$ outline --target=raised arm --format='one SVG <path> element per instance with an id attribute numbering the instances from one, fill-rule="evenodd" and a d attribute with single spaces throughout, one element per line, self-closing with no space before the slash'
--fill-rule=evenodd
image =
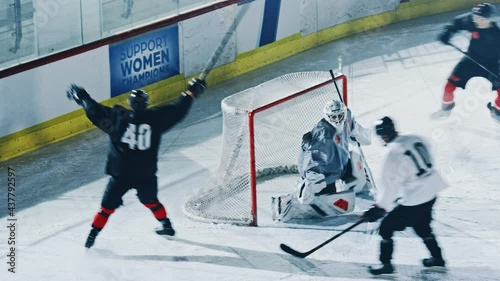
<path id="1" fill-rule="evenodd" d="M 71 84 L 69 88 L 66 93 L 68 98 L 74 100 L 78 105 L 82 106 L 89 120 L 96 126 L 105 132 L 109 129 L 109 121 L 112 120 L 112 115 L 113 109 L 109 107 L 100 104 L 90 97 L 88 93 L 84 88 L 79 86 L 75 84 Z"/>
<path id="2" fill-rule="evenodd" d="M 206 88 L 206 84 L 205 80 L 201 80 L 194 77 L 189 83 L 188 90 L 182 93 L 180 97 L 175 102 L 159 106 L 152 109 L 155 113 L 155 118 L 159 125 L 160 130 L 164 132 L 172 127 L 183 119 L 188 113 L 192 103 L 194 99 L 195 99 L 203 94 Z"/>

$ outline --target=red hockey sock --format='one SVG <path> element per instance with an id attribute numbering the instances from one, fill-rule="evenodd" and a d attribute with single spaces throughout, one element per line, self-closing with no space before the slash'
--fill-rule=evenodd
<path id="1" fill-rule="evenodd" d="M 495 100 L 495 104 L 496 108 L 500 110 L 500 89 L 495 90 L 497 91 L 497 98 Z"/>
<path id="2" fill-rule="evenodd" d="M 449 82 L 447 82 L 445 86 L 443 97 L 443 99 L 442 100 L 444 104 L 449 104 L 453 102 L 454 98 L 454 92 L 457 87 Z"/>
<path id="3" fill-rule="evenodd" d="M 101 211 L 96 214 L 93 220 L 92 227 L 100 230 L 104 227 L 107 222 L 109 217 L 115 210 L 113 210 L 107 209 L 101 206 Z"/>
<path id="4" fill-rule="evenodd" d="M 156 219 L 160 221 L 166 219 L 167 215 L 167 213 L 165 207 L 159 202 L 155 202 L 157 203 L 145 204 L 144 205 L 151 210 Z"/>

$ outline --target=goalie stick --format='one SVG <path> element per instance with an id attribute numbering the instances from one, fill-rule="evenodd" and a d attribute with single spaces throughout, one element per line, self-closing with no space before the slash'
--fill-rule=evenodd
<path id="1" fill-rule="evenodd" d="M 341 232 L 330 238 L 319 245 L 310 250 L 306 252 L 300 252 L 296 250 L 285 244 L 280 244 L 280 248 L 285 252 L 296 257 L 303 258 L 307 257 L 308 256 L 323 247 L 339 237 L 344 234 L 348 232 L 357 226 L 365 221 L 364 219 L 360 219 L 359 221 L 353 224 L 352 225 Z"/>
<path id="2" fill-rule="evenodd" d="M 336 82 L 336 78 L 332 69 L 330 69 L 329 72 L 332 78 L 332 80 L 334 84 L 338 95 L 341 102 L 345 104 L 345 102 L 344 102 L 341 94 L 337 84 Z"/>
<path id="3" fill-rule="evenodd" d="M 358 149 L 361 155 L 362 160 L 366 171 L 368 176 L 368 178 L 375 191 L 377 190 L 376 186 L 371 170 L 368 165 L 364 154 L 362 149 L 360 143 L 356 141 L 357 145 L 358 145 Z M 369 191 L 371 192 L 373 191 Z M 372 194 L 374 193 L 370 193 Z"/>
<path id="4" fill-rule="evenodd" d="M 236 16 L 233 22 L 221 41 L 207 63 L 203 70 L 199 76 L 199 79 L 204 80 L 209 73 L 212 69 L 216 62 L 219 57 L 235 31 L 240 21 L 243 17 L 248 9 L 249 5 L 244 5 L 240 10 Z M 243 0 L 236 5 L 242 5 L 247 4 L 255 0 Z"/>

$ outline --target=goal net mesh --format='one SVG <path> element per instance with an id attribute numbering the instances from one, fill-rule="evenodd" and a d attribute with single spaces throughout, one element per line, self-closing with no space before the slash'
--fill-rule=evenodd
<path id="1" fill-rule="evenodd" d="M 301 179 L 296 168 L 303 134 L 307 133 L 323 116 L 322 110 L 325 103 L 330 100 L 339 98 L 329 72 L 299 72 L 285 75 L 227 97 L 221 103 L 223 119 L 222 150 L 218 167 L 204 187 L 184 204 L 184 211 L 189 217 L 200 220 L 223 223 L 242 224 L 254 224 L 257 211 L 252 208 L 255 199 L 259 215 L 259 221 L 271 219 L 271 197 L 291 193 L 296 190 L 296 182 Z M 344 86 L 345 76 L 337 72 L 337 85 L 344 99 L 347 97 Z M 251 193 L 251 169 L 255 169 L 256 194 Z M 251 164 L 251 153 L 254 154 L 255 168 Z M 251 148 L 251 137 L 255 145 Z"/>

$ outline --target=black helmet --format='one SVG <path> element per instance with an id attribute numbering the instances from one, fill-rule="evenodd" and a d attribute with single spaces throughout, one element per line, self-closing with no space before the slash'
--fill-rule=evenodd
<path id="1" fill-rule="evenodd" d="M 149 97 L 147 93 L 145 91 L 141 90 L 132 90 L 130 95 L 129 96 L 128 100 L 130 105 L 133 110 L 142 110 L 146 109 L 149 103 Z"/>
<path id="2" fill-rule="evenodd" d="M 394 123 L 391 118 L 390 118 L 386 116 L 379 120 L 375 122 L 375 130 L 377 135 L 381 136 L 386 135 L 384 136 L 395 137 L 397 134 Z"/>
<path id="3" fill-rule="evenodd" d="M 480 3 L 482 4 L 477 4 L 472 10 L 472 14 L 480 16 L 485 18 L 489 18 L 493 15 L 495 14 L 495 6 L 492 5 L 488 3 Z"/>

